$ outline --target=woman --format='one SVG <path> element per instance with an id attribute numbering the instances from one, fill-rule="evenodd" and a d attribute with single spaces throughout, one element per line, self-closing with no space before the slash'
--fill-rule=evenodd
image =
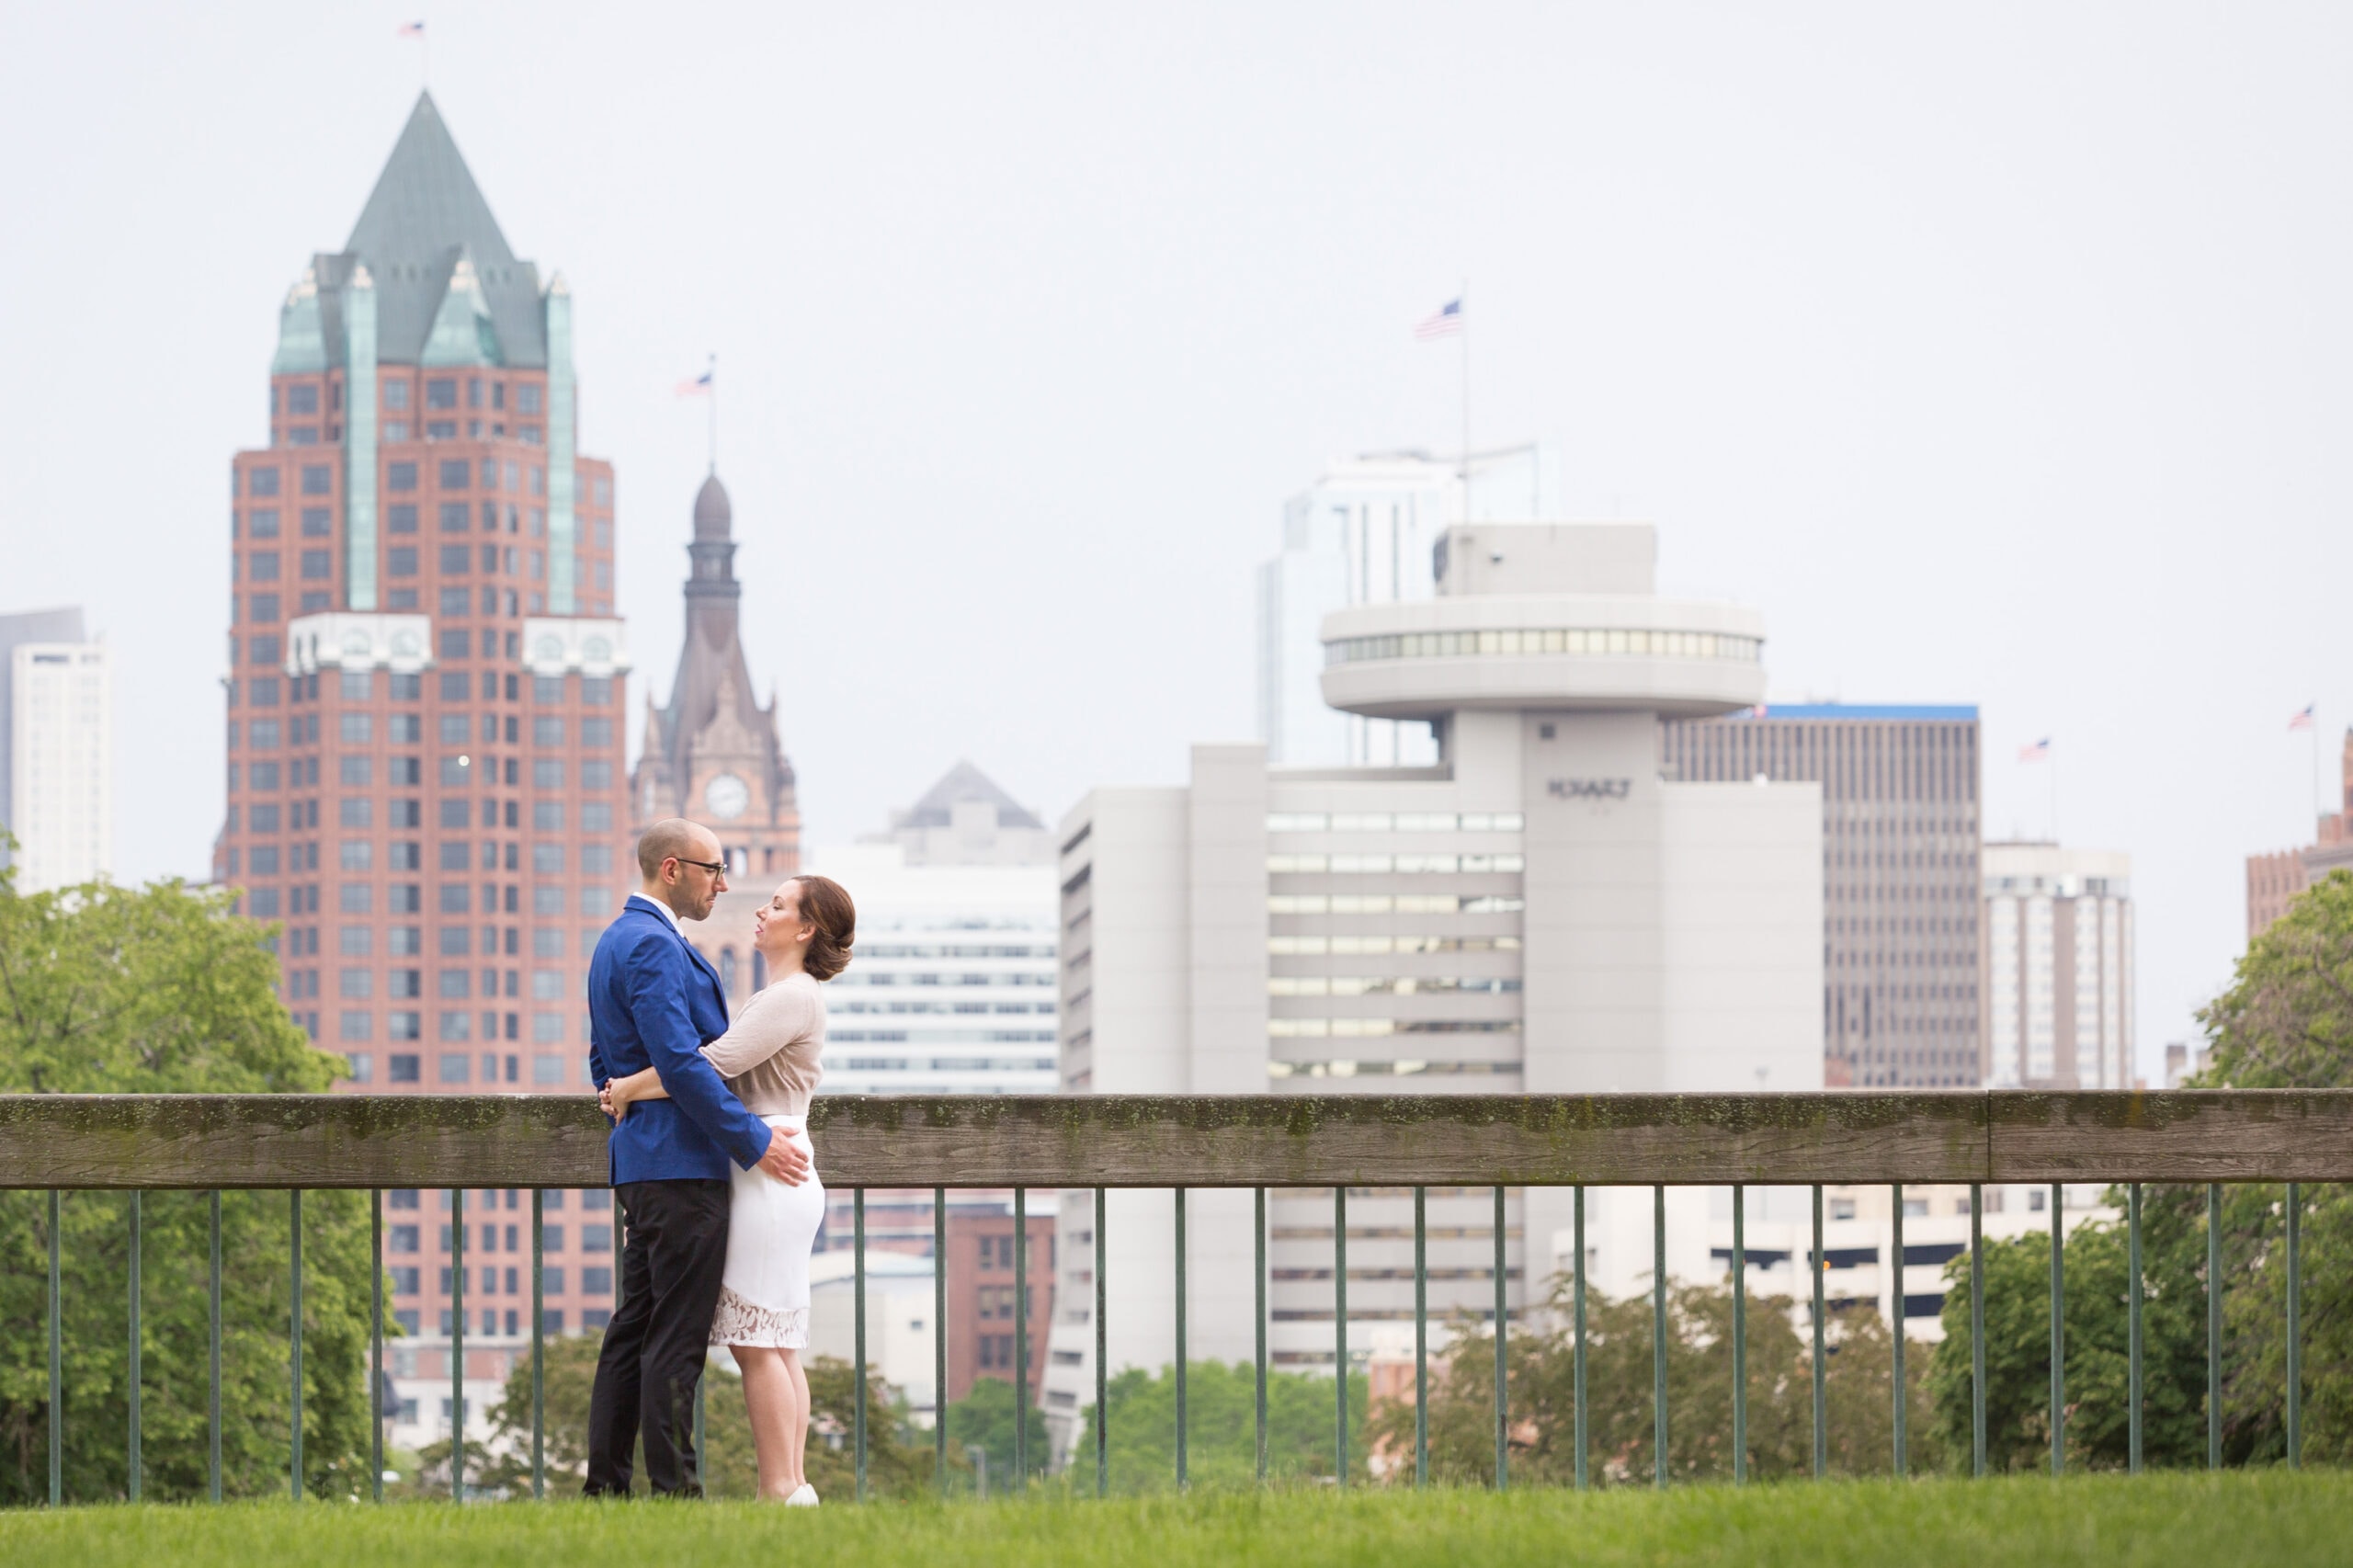
<path id="1" fill-rule="evenodd" d="M 847 892 L 827 878 L 811 875 L 787 880 L 756 916 L 755 946 L 774 979 L 745 1005 L 725 1034 L 701 1050 L 746 1108 L 812 1153 L 813 1174 L 798 1187 L 787 1187 L 758 1169 L 734 1171 L 722 1292 L 709 1343 L 728 1346 L 738 1366 L 756 1447 L 761 1497 L 813 1506 L 820 1500 L 803 1473 L 810 1393 L 799 1353 L 808 1343 L 810 1253 L 826 1205 L 805 1131 L 808 1105 L 821 1077 L 825 1011 L 818 986 L 847 965 L 855 933 L 855 910 Z M 607 1112 L 619 1119 L 633 1101 L 667 1096 L 654 1069 L 610 1081 L 605 1095 Z"/>

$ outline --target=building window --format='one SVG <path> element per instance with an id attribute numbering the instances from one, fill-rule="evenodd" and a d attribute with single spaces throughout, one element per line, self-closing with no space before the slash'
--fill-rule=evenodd
<path id="1" fill-rule="evenodd" d="M 326 464 L 306 464 L 301 468 L 301 494 L 308 495 L 324 495 L 333 494 L 333 467 Z"/>
<path id="2" fill-rule="evenodd" d="M 388 1081 L 394 1083 L 416 1083 L 420 1081 L 419 1057 L 414 1054 L 393 1054 L 388 1058 Z M 414 1018 L 415 1014 L 392 1014 L 392 1019 Z M 404 1038 L 395 1033 L 392 1038 Z"/>
<path id="3" fill-rule="evenodd" d="M 279 558 L 276 551 L 254 551 L 248 558 L 248 577 L 255 581 L 275 581 L 278 578 Z"/>
<path id="4" fill-rule="evenodd" d="M 301 552 L 301 574 L 303 579 L 313 581 L 326 580 L 332 577 L 332 551 L 325 550 L 306 550 Z"/>
<path id="5" fill-rule="evenodd" d="M 249 537 L 256 539 L 276 539 L 278 535 L 278 512 L 274 508 L 256 508 L 247 514 Z"/>
<path id="6" fill-rule="evenodd" d="M 305 507 L 301 510 L 300 531 L 304 538 L 328 538 L 332 534 L 331 509 L 324 507 Z"/>
<path id="7" fill-rule="evenodd" d="M 426 402 L 427 409 L 454 409 L 457 405 L 457 383 L 453 378 L 429 378 L 426 383 Z"/>

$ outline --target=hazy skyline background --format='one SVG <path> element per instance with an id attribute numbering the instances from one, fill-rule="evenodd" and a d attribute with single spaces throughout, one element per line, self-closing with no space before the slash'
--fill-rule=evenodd
<path id="1" fill-rule="evenodd" d="M 1474 442 L 1557 439 L 1570 516 L 1654 520 L 1664 592 L 1733 597 L 1765 612 L 1772 697 L 1981 704 L 1987 838 L 2050 830 L 2049 776 L 2017 750 L 2053 736 L 2063 841 L 2134 856 L 2141 1068 L 2151 1076 L 2244 947 L 2244 855 L 2311 839 L 2313 751 L 2287 719 L 2317 699 L 2325 805 L 2352 700 L 2337 600 L 2350 563 L 2353 218 L 2340 176 L 2353 135 L 2353 14 L 2331 6 L 1989 6 L 1946 15 L 1867 6 L 1195 6 L 1164 16 L 1086 6 L 809 8 L 440 6 L 20 8 L 6 71 L 0 316 L 15 365 L 0 392 L 0 610 L 78 602 L 118 651 L 119 876 L 204 875 L 220 818 L 229 457 L 261 441 L 278 302 L 314 251 L 340 249 L 418 91 L 421 51 L 396 25 L 428 21 L 432 90 L 517 253 L 567 277 L 578 305 L 582 450 L 616 462 L 633 750 L 645 692 L 667 699 L 705 411 L 673 388 L 720 355 L 720 470 L 733 496 L 751 662 L 774 678 L 812 845 L 874 830 L 961 755 L 1053 818 L 1095 784 L 1179 781 L 1190 743 L 1252 734 L 1252 566 L 1276 548 L 1280 504 L 1332 457 L 1458 441 L 1456 348 L 1409 330 L 1469 279 Z"/>

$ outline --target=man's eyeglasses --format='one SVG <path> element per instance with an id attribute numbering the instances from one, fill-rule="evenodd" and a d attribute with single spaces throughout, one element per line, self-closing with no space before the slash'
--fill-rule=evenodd
<path id="1" fill-rule="evenodd" d="M 698 867 L 716 875 L 723 875 L 727 869 L 724 862 L 706 862 L 681 858 L 674 858 L 679 865 Z"/>

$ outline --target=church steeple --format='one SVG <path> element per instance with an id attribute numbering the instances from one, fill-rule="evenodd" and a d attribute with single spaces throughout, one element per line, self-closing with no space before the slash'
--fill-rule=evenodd
<path id="1" fill-rule="evenodd" d="M 717 831 L 733 856 L 740 846 L 747 860 L 745 869 L 788 874 L 798 867 L 798 817 L 794 774 L 779 737 L 776 702 L 758 705 L 742 642 L 739 611 L 742 586 L 734 574 L 732 503 L 715 472 L 703 482 L 693 506 L 689 574 L 683 586 L 686 630 L 668 706 L 648 709 L 647 739 L 632 796 L 642 824 L 669 814 L 694 817 Z"/>

